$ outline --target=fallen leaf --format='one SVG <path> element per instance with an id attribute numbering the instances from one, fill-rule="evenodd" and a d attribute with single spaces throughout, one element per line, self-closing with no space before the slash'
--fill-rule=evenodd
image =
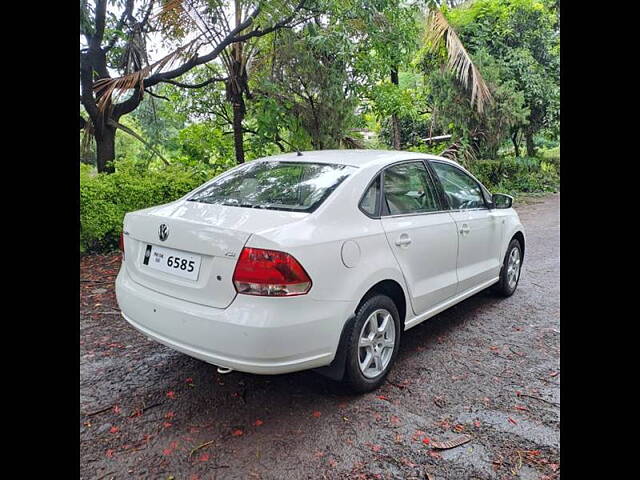
<path id="1" fill-rule="evenodd" d="M 472 437 L 468 435 L 461 435 L 451 440 L 442 442 L 432 441 L 432 447 L 436 449 L 450 449 L 462 445 L 471 441 Z"/>

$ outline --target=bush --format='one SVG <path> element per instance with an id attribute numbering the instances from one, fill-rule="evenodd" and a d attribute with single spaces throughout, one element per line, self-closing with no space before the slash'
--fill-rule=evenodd
<path id="1" fill-rule="evenodd" d="M 117 246 L 125 213 L 176 200 L 222 171 L 222 169 L 208 170 L 193 168 L 182 165 L 174 165 L 154 171 L 133 161 L 124 160 L 116 162 L 116 172 L 112 174 L 95 174 L 88 165 L 80 165 L 80 253 L 114 250 Z"/>
<path id="2" fill-rule="evenodd" d="M 471 164 L 471 171 L 490 191 L 516 195 L 520 193 L 547 192 L 556 192 L 559 187 L 559 156 L 557 165 L 549 161 L 535 157 L 521 157 L 519 158 L 506 158 L 498 160 L 480 160 Z"/>

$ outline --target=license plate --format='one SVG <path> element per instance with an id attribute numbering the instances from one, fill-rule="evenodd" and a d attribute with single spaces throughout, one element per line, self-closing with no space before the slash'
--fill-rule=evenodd
<path id="1" fill-rule="evenodd" d="M 145 254 L 143 260 L 143 265 L 169 274 L 193 280 L 197 280 L 201 263 L 201 256 L 183 251 L 152 245 L 146 245 Z"/>

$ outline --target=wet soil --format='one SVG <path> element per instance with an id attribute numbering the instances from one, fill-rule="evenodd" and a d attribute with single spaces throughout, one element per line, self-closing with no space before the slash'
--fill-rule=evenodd
<path id="1" fill-rule="evenodd" d="M 559 364 L 559 194 L 530 200 L 517 209 L 528 234 L 522 277 L 517 292 L 506 300 L 484 291 L 405 333 L 398 358 L 386 384 L 374 393 L 356 396 L 342 386 L 311 371 L 270 377 L 236 373 L 219 375 L 214 367 L 146 339 L 119 317 L 113 285 L 120 261 L 119 254 L 86 256 L 81 260 L 80 351 L 80 401 L 81 479 L 135 478 L 172 479 L 493 479 L 551 480 L 559 478 L 560 369 Z M 449 450 L 432 449 L 432 442 L 450 440 L 463 433 L 472 436 L 470 442 Z"/>

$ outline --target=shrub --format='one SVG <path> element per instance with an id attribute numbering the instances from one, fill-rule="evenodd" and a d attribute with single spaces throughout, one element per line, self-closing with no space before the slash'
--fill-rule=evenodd
<path id="1" fill-rule="evenodd" d="M 169 202 L 179 198 L 222 171 L 222 169 L 214 170 L 198 169 L 181 165 L 174 165 L 153 171 L 133 161 L 124 160 L 116 162 L 116 172 L 112 174 L 94 174 L 85 165 L 81 165 L 80 178 L 80 252 L 84 253 L 117 249 L 119 235 L 121 234 L 124 215 L 129 212 Z"/>
<path id="2" fill-rule="evenodd" d="M 520 158 L 506 158 L 498 160 L 482 160 L 475 162 L 471 165 L 471 172 L 491 191 L 515 195 L 519 193 L 548 192 L 557 191 L 559 187 L 559 165 L 536 157 L 522 157 Z"/>

